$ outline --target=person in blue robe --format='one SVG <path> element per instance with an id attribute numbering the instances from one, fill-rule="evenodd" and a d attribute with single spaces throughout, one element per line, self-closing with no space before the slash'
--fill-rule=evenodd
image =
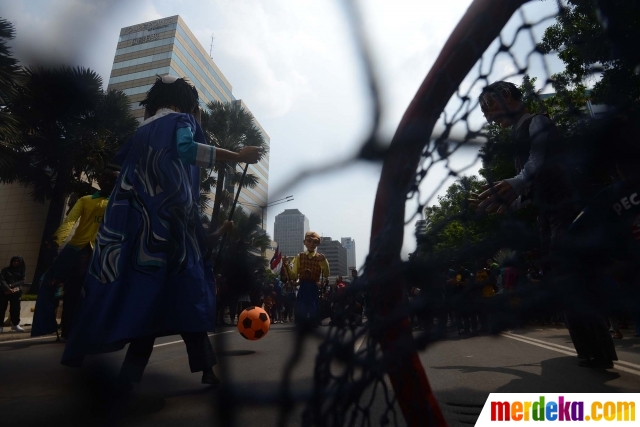
<path id="1" fill-rule="evenodd" d="M 171 76 L 158 77 L 141 104 L 145 107 L 145 118 L 132 138 L 115 157 L 121 164 L 121 170 L 96 238 L 93 255 L 84 284 L 82 306 L 69 337 L 62 359 L 63 365 L 80 366 L 85 355 L 119 350 L 130 343 L 120 374 L 120 381 L 124 384 L 139 382 L 152 351 L 155 338 L 180 333 L 186 343 L 191 372 L 203 372 L 202 383 L 215 384 L 219 382 L 212 369 L 216 361 L 207 333 L 215 330 L 215 282 L 211 262 L 208 256 L 207 236 L 201 221 L 198 208 L 200 167 L 212 168 L 214 161 L 257 163 L 262 154 L 259 147 L 245 147 L 237 153 L 206 145 L 204 134 L 197 120 L 200 114 L 197 90 L 184 79 Z M 227 230 L 231 223 L 227 222 L 217 233 Z"/>

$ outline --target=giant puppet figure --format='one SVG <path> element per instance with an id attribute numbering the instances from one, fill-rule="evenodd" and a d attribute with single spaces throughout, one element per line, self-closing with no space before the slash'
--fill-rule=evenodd
<path id="1" fill-rule="evenodd" d="M 295 306 L 295 320 L 298 325 L 316 325 L 322 319 L 319 319 L 319 285 L 322 274 L 326 278 L 330 275 L 329 264 L 325 256 L 317 252 L 317 248 L 321 240 L 319 233 L 310 231 L 305 234 L 304 244 L 307 249 L 294 257 L 291 270 L 289 271 L 289 275 L 292 280 L 296 280 L 299 275 L 299 289 Z"/>
<path id="2" fill-rule="evenodd" d="M 575 190 L 571 174 L 570 153 L 563 152 L 561 139 L 554 123 L 545 115 L 529 113 L 523 101 L 523 92 L 510 82 L 498 81 L 484 88 L 479 98 L 480 107 L 488 121 L 497 123 L 503 128 L 511 128 L 511 136 L 514 153 L 514 165 L 518 173 L 516 177 L 495 182 L 475 199 L 471 200 L 471 204 L 476 206 L 478 212 L 497 213 L 518 209 L 528 202 L 535 204 L 539 212 L 538 221 L 542 249 L 550 254 L 545 273 L 545 277 L 558 277 L 562 264 L 566 263 L 559 251 L 568 245 L 574 244 L 568 237 L 568 230 L 577 214 Z M 617 356 L 613 342 L 603 318 L 594 310 L 576 309 L 578 299 L 593 297 L 591 290 L 581 286 L 570 291 L 572 306 L 565 307 L 565 320 L 582 366 L 612 367 Z"/>
<path id="3" fill-rule="evenodd" d="M 191 372 L 203 372 L 202 383 L 215 384 L 219 382 L 212 369 L 215 358 L 207 333 L 215 327 L 215 283 L 210 259 L 204 256 L 207 252 L 207 240 L 198 209 L 200 167 L 212 168 L 214 161 L 256 163 L 262 155 L 258 147 L 246 147 L 236 153 L 206 145 L 204 134 L 196 118 L 200 115 L 197 90 L 184 79 L 171 76 L 158 77 L 141 104 L 146 108 L 145 118 L 130 141 L 116 157 L 122 164 L 121 172 L 109 201 L 94 246 L 94 252 L 84 284 L 85 294 L 77 322 L 71 331 L 62 361 L 64 365 L 79 366 L 86 354 L 118 350 L 130 343 L 120 375 L 123 384 L 139 382 L 152 350 L 155 337 L 180 333 L 185 341 Z"/>

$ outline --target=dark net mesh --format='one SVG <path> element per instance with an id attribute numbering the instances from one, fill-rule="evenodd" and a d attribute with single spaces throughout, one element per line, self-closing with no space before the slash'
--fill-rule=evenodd
<path id="1" fill-rule="evenodd" d="M 490 333 L 500 333 L 543 309 L 568 314 L 568 326 L 589 322 L 586 312 L 620 310 L 619 301 L 594 293 L 587 275 L 603 277 L 597 266 L 611 265 L 603 261 L 584 269 L 590 257 L 600 257 L 606 244 L 600 237 L 568 231 L 571 224 L 597 192 L 613 181 L 616 150 L 607 139 L 613 122 L 622 116 L 633 117 L 637 93 L 625 97 L 613 80 L 605 81 L 611 68 L 623 74 L 637 64 L 637 56 L 621 26 L 634 27 L 615 12 L 597 2 L 575 1 L 569 3 L 475 0 L 453 32 L 407 110 L 390 145 L 380 140 L 378 129 L 381 106 L 366 41 L 354 4 L 345 4 L 363 60 L 372 97 L 373 127 L 356 160 L 384 162 L 374 209 L 370 252 L 364 269 L 343 295 L 326 296 L 332 308 L 330 328 L 298 328 L 293 354 L 287 355 L 285 373 L 279 388 L 267 395 L 234 387 L 221 359 L 224 384 L 218 399 L 219 422 L 232 426 L 238 411 L 250 404 L 279 406 L 279 425 L 442 425 L 446 422 L 416 353 L 446 336 L 447 313 L 455 313 L 466 319 L 476 316 Z M 517 176 L 532 151 L 517 152 L 517 134 L 499 125 L 500 118 L 523 113 L 503 112 L 509 100 L 503 87 L 488 95 L 487 107 L 502 108 L 502 113 L 484 111 L 478 99 L 486 86 L 497 81 L 509 81 L 522 95 L 518 100 L 530 113 L 547 118 L 538 131 L 555 144 L 547 149 L 545 163 L 535 171 L 536 182 L 515 202 L 524 206 L 517 212 L 507 193 L 490 193 L 477 199 L 486 187 Z M 478 278 L 478 271 L 492 272 L 486 257 L 502 269 L 531 267 L 530 278 L 545 270 L 539 286 L 512 287 Z M 317 349 L 311 394 L 299 393 L 292 382 L 292 373 L 308 341 Z M 407 262 L 400 259 L 404 228 L 417 220 L 418 247 Z M 587 58 L 579 65 L 561 62 L 591 45 L 597 42 L 610 62 Z M 563 34 L 562 26 L 587 17 L 595 25 L 577 35 Z M 466 266 L 475 280 L 459 287 L 462 266 Z M 608 106 L 606 118 L 597 117 L 592 99 Z M 434 197 L 453 181 L 457 181 L 433 208 Z M 636 74 L 626 72 L 625 77 L 633 88 L 637 83 Z M 636 274 L 622 268 L 606 277 Z M 411 330 L 415 324 L 426 326 L 419 333 Z M 630 259 L 622 257 L 620 262 L 629 267 Z M 480 176 L 471 176 L 481 164 Z M 585 82 L 598 83 L 588 90 Z M 302 421 L 296 416 L 303 405 Z"/>

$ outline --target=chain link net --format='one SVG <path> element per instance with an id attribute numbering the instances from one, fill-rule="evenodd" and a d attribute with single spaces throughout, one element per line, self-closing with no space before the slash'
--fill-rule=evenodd
<path id="1" fill-rule="evenodd" d="M 464 177 L 483 165 L 482 173 L 488 184 L 517 174 L 511 165 L 500 170 L 506 156 L 512 163 L 512 153 L 505 146 L 505 134 L 496 124 L 487 124 L 477 100 L 483 88 L 494 81 L 507 80 L 524 89 L 526 104 L 544 110 L 543 93 L 553 92 L 562 70 L 554 50 L 541 45 L 545 30 L 573 11 L 561 2 L 475 2 L 457 27 L 405 115 L 390 146 L 380 139 L 378 129 L 382 109 L 373 68 L 357 10 L 351 1 L 345 4 L 361 54 L 372 98 L 373 126 L 357 157 L 307 175 L 330 172 L 355 160 L 384 161 L 384 165 L 374 214 L 371 250 L 362 274 L 333 305 L 331 327 L 298 331 L 293 353 L 289 357 L 279 391 L 268 397 L 242 394 L 237 389 L 220 392 L 220 420 L 226 425 L 233 424 L 234 412 L 247 402 L 279 405 L 279 425 L 299 424 L 293 409 L 304 404 L 301 425 L 329 426 L 414 425 L 446 424 L 442 412 L 431 390 L 415 353 L 446 337 L 446 313 L 456 312 L 491 313 L 493 334 L 509 327 L 555 299 L 559 310 L 566 301 L 556 292 L 527 289 L 485 300 L 469 297 L 477 288 L 446 296 L 444 267 L 452 260 L 472 260 L 482 254 L 504 260 L 517 253 L 545 262 L 543 256 L 527 252 L 540 246 L 537 227 L 531 226 L 537 212 L 534 208 L 501 216 L 478 215 L 466 201 L 479 186 L 479 181 Z M 310 395 L 293 392 L 292 372 L 306 341 L 320 341 L 315 361 L 314 382 Z M 559 92 L 551 111 L 542 111 L 557 119 L 561 131 L 588 120 L 583 107 Z M 453 179 L 458 179 L 460 192 L 452 203 L 458 207 L 442 217 L 429 207 Z M 400 260 L 403 228 L 416 221 L 426 229 L 418 235 L 418 249 L 406 263 Z M 440 236 L 453 225 L 461 229 L 457 246 L 443 248 Z M 440 325 L 418 333 L 411 331 L 410 319 L 433 321 L 435 316 Z M 448 418 L 461 411 L 455 402 L 440 402 Z M 490 224 L 496 233 L 477 237 L 468 233 L 476 227 L 487 229 Z M 355 307 L 365 306 L 363 324 Z M 474 408 L 469 409 L 479 416 L 480 408 Z M 587 71 L 595 76 L 601 69 Z M 582 166 L 589 164 L 586 154 Z M 594 2 L 593 11 L 601 12 Z"/>

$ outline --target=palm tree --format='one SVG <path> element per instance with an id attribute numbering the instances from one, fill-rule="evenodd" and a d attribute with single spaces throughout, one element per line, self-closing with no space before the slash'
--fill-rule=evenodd
<path id="1" fill-rule="evenodd" d="M 48 213 L 43 234 L 43 241 L 50 239 L 61 221 L 66 197 L 73 191 L 86 186 L 86 181 L 92 181 L 113 156 L 115 152 L 136 129 L 137 122 L 130 112 L 130 103 L 124 92 L 112 91 L 105 93 L 102 89 L 102 78 L 90 69 L 61 67 L 57 69 L 26 69 L 26 82 L 9 104 L 10 111 L 21 119 L 23 125 L 16 171 L 17 179 L 26 185 L 31 185 L 33 199 L 40 202 L 50 201 Z M 37 292 L 39 278 L 47 267 L 47 249 L 41 247 L 31 292 Z"/>
<path id="2" fill-rule="evenodd" d="M 232 217 L 235 227 L 228 233 L 224 248 L 219 248 L 222 252 L 216 271 L 226 277 L 233 292 L 239 295 L 249 291 L 257 286 L 259 277 L 254 272 L 263 272 L 268 262 L 262 255 L 271 243 L 271 238 L 261 227 L 261 218 L 253 213 L 248 215 L 241 209 L 237 209 Z M 221 210 L 218 224 L 228 217 L 228 212 Z"/>
<path id="3" fill-rule="evenodd" d="M 15 37 L 15 31 L 13 25 L 5 19 L 0 19 L 0 181 L 5 182 L 12 182 L 15 178 L 16 164 L 18 153 L 18 142 L 20 138 L 20 125 L 17 117 L 11 113 L 8 107 L 11 99 L 17 95 L 19 86 L 24 82 L 25 78 L 24 74 L 18 65 L 18 61 L 12 57 L 9 47 L 7 45 L 8 41 Z"/>
<path id="4" fill-rule="evenodd" d="M 209 219 L 206 214 L 206 210 L 210 207 L 211 203 L 211 194 L 216 185 L 217 181 L 215 177 L 212 175 L 213 171 L 212 169 L 201 168 L 200 173 L 200 188 L 199 211 L 201 218 L 203 222 L 208 223 Z"/>
<path id="5" fill-rule="evenodd" d="M 225 103 L 214 101 L 206 105 L 208 111 L 203 111 L 201 123 L 208 140 L 214 146 L 231 151 L 238 152 L 245 146 L 254 146 L 266 148 L 266 143 L 261 132 L 254 123 L 252 114 L 243 108 L 239 102 Z M 241 173 L 236 171 L 236 164 L 230 163 L 217 162 L 214 167 L 217 177 L 212 219 L 217 219 L 224 201 L 230 201 L 229 194 L 224 191 L 226 176 L 230 179 L 231 184 L 235 185 L 239 184 Z M 252 174 L 247 174 L 242 186 L 252 188 L 258 184 L 258 178 Z"/>

